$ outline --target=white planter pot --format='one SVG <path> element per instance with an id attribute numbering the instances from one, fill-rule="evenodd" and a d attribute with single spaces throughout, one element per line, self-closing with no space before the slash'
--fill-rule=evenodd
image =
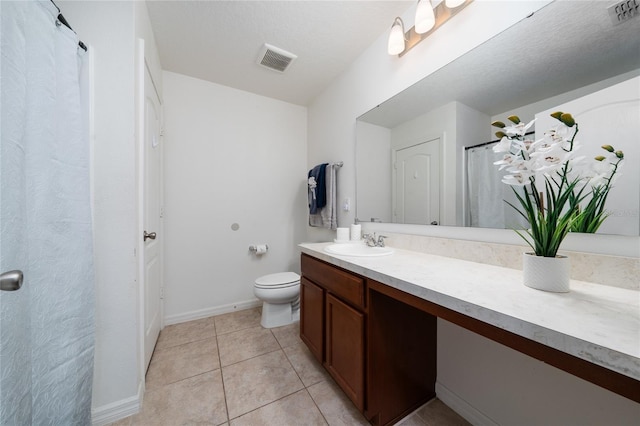
<path id="1" fill-rule="evenodd" d="M 554 258 L 549 257 L 537 256 L 533 253 L 523 253 L 523 272 L 524 284 L 529 287 L 550 292 L 569 292 L 570 288 L 570 259 L 565 256 L 557 256 Z"/>

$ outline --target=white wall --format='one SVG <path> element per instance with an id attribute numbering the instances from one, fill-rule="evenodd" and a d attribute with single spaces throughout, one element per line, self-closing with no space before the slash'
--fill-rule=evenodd
<path id="1" fill-rule="evenodd" d="M 493 425 L 560 425 L 564 426 L 575 425 L 585 426 L 590 425 L 636 425 L 640 416 L 640 404 L 608 391 L 500 344 L 494 342 L 446 321 L 438 320 L 438 364 L 436 393 L 441 398 L 474 424 Z"/>
<path id="2" fill-rule="evenodd" d="M 165 292 L 165 313 L 167 324 L 227 311 L 255 302 L 253 291 L 254 280 L 261 275 L 289 270 L 299 272 L 298 243 L 304 241 L 307 217 L 306 178 L 306 108 L 271 99 L 174 73 L 164 72 L 165 125 Z M 249 245 L 258 243 L 268 243 L 269 252 L 259 258 L 248 251 Z M 234 232 L 230 226 L 236 222 L 240 229 Z"/>
<path id="3" fill-rule="evenodd" d="M 80 38 L 91 49 L 94 62 L 94 122 L 93 147 L 94 235 L 96 282 L 96 339 L 92 406 L 94 422 L 103 423 L 137 411 L 144 372 L 139 369 L 139 308 L 136 247 L 139 234 L 137 230 L 137 188 L 135 122 L 135 77 L 134 70 L 135 38 L 144 38 L 152 72 L 161 88 L 160 64 L 145 4 L 141 2 L 75 1 L 57 1 L 58 5 Z"/>
<path id="4" fill-rule="evenodd" d="M 134 254 L 136 225 L 134 117 L 134 81 L 133 65 L 134 37 L 133 2 L 58 2 L 66 17 L 80 37 L 92 49 L 94 57 L 94 208 L 96 291 L 96 340 L 93 397 L 93 409 L 137 395 L 137 289 L 136 280 L 137 266 Z"/>
<path id="5" fill-rule="evenodd" d="M 360 121 L 357 124 L 357 132 L 356 157 L 362 160 L 358 162 L 356 171 L 359 184 L 354 205 L 352 199 L 352 208 L 358 205 L 358 219 L 368 221 L 374 218 L 379 219 L 383 222 L 392 222 L 391 199 L 392 195 L 391 182 L 391 129 Z"/>
<path id="6" fill-rule="evenodd" d="M 146 3 L 142 1 L 134 1 L 135 35 L 135 39 L 143 39 L 145 42 L 145 60 L 160 98 L 162 101 L 163 95 L 162 72 L 162 68 L 153 30 L 148 12 L 146 7 Z"/>
<path id="7" fill-rule="evenodd" d="M 355 122 L 357 117 L 437 69 L 526 16 L 548 2 L 517 2 L 477 0 L 402 58 L 391 57 L 386 54 L 386 33 L 368 49 L 325 91 L 309 107 L 309 129 L 308 166 L 324 161 L 343 160 L 345 164 L 340 176 L 338 191 L 339 199 L 353 195 L 355 191 Z M 478 336 L 456 333 L 440 321 L 438 343 L 440 354 L 438 369 L 439 386 L 449 391 L 444 397 L 452 403 L 461 401 L 483 411 L 484 416 L 495 419 L 504 424 L 520 424 L 529 419 L 545 418 L 538 423 L 551 424 L 555 418 L 583 420 L 617 418 L 616 410 L 623 406 L 625 413 L 633 412 L 638 405 L 612 395 L 607 391 L 561 372 L 544 364 L 538 364 L 532 380 L 512 380 L 508 375 L 514 371 L 530 372 L 530 358 L 506 355 L 501 346 Z M 516 410 L 500 404 L 501 395 L 516 396 L 522 394 L 527 387 L 526 395 L 545 395 L 558 381 L 558 374 L 567 393 L 561 397 L 564 404 L 554 403 L 553 412 L 545 415 L 545 407 L 533 398 L 521 400 Z M 492 239 L 503 234 L 492 231 L 461 229 L 454 238 Z M 482 355 L 468 365 L 476 375 L 466 373 L 465 360 L 442 361 L 446 357 L 461 353 L 470 357 L 482 350 Z M 309 241 L 326 241 L 334 237 L 334 233 L 314 228 L 308 228 Z M 602 246 L 614 250 L 620 239 L 610 240 L 605 236 L 598 239 Z M 352 223 L 354 216 L 352 212 L 340 212 L 339 219 L 341 225 Z M 487 370 L 496 372 L 486 382 L 478 382 L 477 374 Z M 443 227 L 434 231 L 445 237 L 451 232 Z M 412 9 L 403 16 L 404 22 L 410 22 Z M 590 394 L 587 405 L 581 403 L 584 394 Z M 483 402 L 494 395 L 497 397 L 489 405 Z M 454 394 L 458 399 L 446 398 Z M 581 410 L 580 414 L 573 415 L 577 409 Z M 600 399 L 603 403 L 590 403 Z M 384 226 L 375 229 L 384 231 Z M 421 232 L 428 227 L 420 227 Z M 517 241 L 517 236 L 509 241 Z"/>

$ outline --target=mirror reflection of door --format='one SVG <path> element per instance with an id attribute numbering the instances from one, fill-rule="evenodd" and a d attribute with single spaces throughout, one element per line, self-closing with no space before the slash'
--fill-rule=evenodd
<path id="1" fill-rule="evenodd" d="M 395 175 L 394 196 L 394 222 L 410 224 L 440 224 L 439 209 L 440 168 L 439 164 L 440 152 L 440 137 L 429 141 L 405 148 L 394 150 L 395 158 L 394 171 Z"/>

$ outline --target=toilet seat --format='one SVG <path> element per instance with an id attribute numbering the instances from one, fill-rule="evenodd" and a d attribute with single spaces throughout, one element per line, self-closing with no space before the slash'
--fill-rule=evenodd
<path id="1" fill-rule="evenodd" d="M 292 272 L 283 272 L 266 275 L 259 277 L 255 282 L 255 287 L 260 288 L 284 288 L 293 286 L 298 285 L 300 280 L 300 276 L 296 273 Z"/>

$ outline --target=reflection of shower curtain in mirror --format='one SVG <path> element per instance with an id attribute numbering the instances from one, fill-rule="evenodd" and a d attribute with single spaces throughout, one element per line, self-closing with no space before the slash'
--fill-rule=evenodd
<path id="1" fill-rule="evenodd" d="M 491 228 L 505 228 L 505 215 L 504 188 L 507 186 L 500 181 L 504 173 L 492 164 L 501 158 L 502 154 L 493 152 L 492 148 L 493 144 L 467 150 L 468 203 L 469 207 L 470 225 L 474 227 Z"/>

